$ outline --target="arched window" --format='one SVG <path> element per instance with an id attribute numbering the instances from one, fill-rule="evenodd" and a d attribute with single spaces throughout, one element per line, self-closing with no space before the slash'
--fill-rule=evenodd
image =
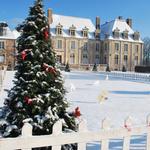
<path id="1" fill-rule="evenodd" d="M 86 38 L 88 37 L 88 30 L 90 30 L 86 27 L 82 29 L 82 36 Z"/>

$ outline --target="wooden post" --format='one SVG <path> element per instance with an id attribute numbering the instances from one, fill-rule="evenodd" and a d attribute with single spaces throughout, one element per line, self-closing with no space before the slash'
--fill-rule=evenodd
<path id="1" fill-rule="evenodd" d="M 101 141 L 101 150 L 109 150 L 109 139 L 105 139 Z M 105 118 L 102 122 L 102 129 L 105 130 L 109 130 L 110 128 L 110 122 L 108 118 Z"/>
<path id="2" fill-rule="evenodd" d="M 25 123 L 23 127 L 22 128 L 22 137 L 28 138 L 28 137 L 32 136 L 32 125 L 28 123 Z M 29 148 L 28 149 L 26 148 L 21 150 L 31 150 L 32 148 L 33 147 Z"/>
<path id="3" fill-rule="evenodd" d="M 146 150 L 150 150 L 150 115 L 148 115 L 147 118 L 147 124 L 148 128 L 147 133 L 147 139 L 146 146 Z"/>
<path id="4" fill-rule="evenodd" d="M 130 146 L 130 135 L 132 124 L 132 120 L 130 116 L 128 118 L 127 116 L 127 120 L 126 118 L 124 122 L 124 127 L 125 127 L 128 133 L 127 132 L 127 136 L 124 137 L 123 144 L 123 150 L 129 150 Z"/>
<path id="5" fill-rule="evenodd" d="M 53 126 L 53 130 L 52 135 L 58 135 L 62 133 L 62 120 L 58 120 Z M 59 146 L 54 146 L 53 145 L 52 150 L 61 150 L 61 145 L 57 145 Z"/>
<path id="6" fill-rule="evenodd" d="M 82 120 L 79 124 L 78 130 L 79 134 L 81 132 L 86 132 L 87 130 L 87 124 L 86 120 Z M 86 150 L 86 143 L 78 143 L 78 150 Z"/>

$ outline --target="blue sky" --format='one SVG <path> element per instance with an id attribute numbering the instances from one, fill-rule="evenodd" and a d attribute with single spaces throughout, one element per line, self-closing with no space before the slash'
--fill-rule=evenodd
<path id="1" fill-rule="evenodd" d="M 139 31 L 140 31 L 142 38 L 148 36 L 150 37 L 150 0 L 44 0 L 44 6 L 45 12 L 48 8 L 52 8 L 54 13 L 59 14 L 73 16 L 77 16 L 82 17 L 91 18 L 94 23 L 95 23 L 95 18 L 96 16 L 100 16 L 101 20 L 101 24 L 107 22 L 105 21 L 110 21 L 119 16 L 123 16 L 124 19 L 128 18 L 128 17 L 133 19 L 133 29 Z M 29 10 L 29 6 L 33 6 L 34 0 L 1 0 L 0 11 L 0 21 L 4 21 L 8 22 L 9 26 L 11 26 L 11 28 L 15 27 L 17 23 L 23 20 L 27 17 Z"/>

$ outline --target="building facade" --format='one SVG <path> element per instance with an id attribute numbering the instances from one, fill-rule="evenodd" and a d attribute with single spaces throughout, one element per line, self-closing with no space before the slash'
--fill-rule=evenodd
<path id="1" fill-rule="evenodd" d="M 7 67 L 9 70 L 13 70 L 15 65 L 15 53 L 16 47 L 15 49 L 16 38 L 13 32 L 11 31 L 6 22 L 0 22 L 0 68 L 4 67 L 2 66 L 7 66 Z"/>
<path id="2" fill-rule="evenodd" d="M 136 65 L 141 65 L 143 61 L 143 42 L 140 38 L 140 33 L 133 31 L 132 26 L 132 20 L 130 19 L 125 20 L 120 17 L 112 21 L 106 23 L 100 26 L 100 18 L 96 16 L 96 21 L 95 26 L 90 19 L 84 18 L 65 16 L 53 14 L 50 8 L 48 11 L 48 18 L 50 26 L 50 31 L 52 39 L 53 47 L 56 53 L 57 59 L 58 62 L 67 64 L 67 62 L 73 67 L 79 67 L 83 65 L 95 64 L 103 65 L 109 65 L 111 70 L 122 70 L 123 66 L 129 71 L 133 71 Z"/>
<path id="3" fill-rule="evenodd" d="M 58 63 L 59 62 L 65 64 L 68 62 L 72 67 L 80 67 L 81 65 L 94 64 L 92 63 L 100 64 L 100 46 L 101 48 L 100 41 L 100 35 L 99 37 L 100 29 L 100 20 L 97 16 L 97 26 L 96 28 L 90 19 L 74 17 L 52 14 L 52 10 L 48 10 L 48 15 L 50 27 L 50 31 L 52 39 L 53 46 L 56 53 Z"/>

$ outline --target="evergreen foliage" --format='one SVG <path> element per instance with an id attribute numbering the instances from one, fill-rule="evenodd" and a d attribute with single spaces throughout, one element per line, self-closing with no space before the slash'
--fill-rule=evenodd
<path id="1" fill-rule="evenodd" d="M 3 137 L 18 137 L 21 133 L 21 129 L 24 123 L 25 122 L 29 122 L 33 127 L 33 135 L 44 135 L 52 133 L 52 127 L 56 121 L 60 119 L 64 119 L 63 128 L 64 133 L 69 130 L 76 130 L 75 117 L 71 114 L 66 111 L 69 105 L 67 101 L 64 96 L 66 92 L 63 85 L 63 80 L 61 74 L 57 68 L 56 65 L 55 55 L 52 49 L 51 42 L 49 35 L 49 27 L 48 22 L 43 10 L 42 0 L 36 0 L 33 7 L 30 8 L 29 15 L 21 25 L 19 25 L 18 30 L 21 31 L 21 36 L 17 39 L 18 44 L 17 51 L 18 49 L 16 71 L 14 83 L 14 87 L 8 92 L 8 97 L 5 101 L 5 109 L 4 116 L 1 120 L 0 129 Z"/>

